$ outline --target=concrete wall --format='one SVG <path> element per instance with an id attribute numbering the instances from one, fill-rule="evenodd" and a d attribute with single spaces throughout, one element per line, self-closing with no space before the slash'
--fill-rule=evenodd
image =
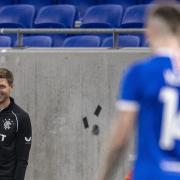
<path id="1" fill-rule="evenodd" d="M 29 112 L 31 118 L 33 130 L 33 142 L 28 169 L 27 168 L 26 180 L 92 180 L 98 165 L 103 140 L 108 130 L 113 114 L 116 95 L 121 74 L 126 69 L 127 65 L 131 63 L 135 60 L 149 55 L 149 50 L 69 50 L 41 50 L 25 49 L 23 50 L 1 50 L 0 57 L 0 67 L 6 67 L 13 71 L 15 78 L 15 87 L 13 96 L 15 97 L 17 103 Z M 127 158 L 132 148 L 128 148 L 120 164 L 117 179 L 122 180 L 124 175 L 127 171 L 129 164 Z M 100 127 L 100 135 L 92 135 L 92 128 L 95 123 Z M 93 114 L 98 104 L 103 108 L 98 118 Z M 82 117 L 87 117 L 89 122 L 89 128 L 85 129 L 82 122 Z"/>

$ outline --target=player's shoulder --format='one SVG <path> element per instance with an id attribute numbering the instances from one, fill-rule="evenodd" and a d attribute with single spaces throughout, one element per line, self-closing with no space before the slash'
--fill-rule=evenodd
<path id="1" fill-rule="evenodd" d="M 160 67 L 161 69 L 161 64 L 163 65 L 166 58 L 168 60 L 169 58 L 167 57 L 163 57 L 154 55 L 147 57 L 146 57 L 146 58 L 135 61 L 136 62 L 131 65 L 130 64 L 128 71 L 131 74 L 135 74 L 133 73 L 140 74 L 138 73 L 142 74 L 147 73 L 152 70 L 153 70 L 153 71 L 157 69 L 158 71 Z"/>
<path id="2" fill-rule="evenodd" d="M 147 57 L 143 59 L 136 60 L 130 65 L 129 66 L 127 69 L 127 75 L 130 74 L 128 75 L 132 74 L 136 74 L 137 76 L 137 72 L 138 73 L 143 69 L 152 61 L 152 57 Z"/>
<path id="3" fill-rule="evenodd" d="M 29 114 L 22 108 L 18 105 L 14 103 L 13 110 L 16 115 L 21 119 L 21 118 L 24 119 L 29 119 Z"/>

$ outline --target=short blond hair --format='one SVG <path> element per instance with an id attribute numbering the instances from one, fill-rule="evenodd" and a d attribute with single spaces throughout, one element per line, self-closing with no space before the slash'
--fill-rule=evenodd
<path id="1" fill-rule="evenodd" d="M 165 5 L 156 5 L 158 6 L 153 6 L 149 11 L 148 15 L 148 19 L 152 19 L 156 18 L 161 20 L 161 21 L 165 23 L 168 28 L 170 32 L 170 33 L 175 34 L 179 34 L 180 28 L 180 12 L 175 6 Z"/>

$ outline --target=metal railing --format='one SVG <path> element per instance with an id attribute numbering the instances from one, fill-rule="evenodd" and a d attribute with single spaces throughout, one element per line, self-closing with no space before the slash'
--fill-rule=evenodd
<path id="1" fill-rule="evenodd" d="M 147 30 L 145 29 L 121 29 L 116 28 L 114 29 L 97 29 L 93 28 L 89 29 L 81 28 L 77 28 L 59 29 L 49 29 L 45 28 L 35 29 L 16 29 L 18 28 L 11 29 L 7 28 L 4 28 L 0 29 L 0 34 L 17 34 L 17 47 L 22 48 L 23 46 L 23 35 L 26 34 L 26 35 L 29 34 L 112 34 L 113 36 L 113 48 L 119 48 L 119 37 L 118 39 L 119 34 L 141 34 L 145 32 Z"/>

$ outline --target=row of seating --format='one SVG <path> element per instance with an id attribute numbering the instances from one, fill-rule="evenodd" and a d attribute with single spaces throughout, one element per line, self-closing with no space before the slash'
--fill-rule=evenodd
<path id="1" fill-rule="evenodd" d="M 95 35 L 75 35 L 77 36 L 72 36 L 65 38 L 63 42 L 61 47 L 113 47 L 113 37 L 111 36 L 107 37 L 103 39 L 99 36 Z M 49 36 L 37 35 L 39 36 L 27 36 L 23 38 L 23 46 L 26 47 L 53 47 L 53 39 Z M 119 35 L 119 44 L 118 42 L 119 47 L 140 47 L 141 45 L 141 39 L 139 36 L 131 35 Z M 16 41 L 14 46 L 13 45 L 12 39 L 8 36 L 0 36 L 0 47 L 10 47 L 18 46 L 18 42 Z M 142 46 L 147 46 L 144 44 L 142 44 Z"/>
<path id="2" fill-rule="evenodd" d="M 35 8 L 31 5 L 11 5 L 0 8 L 0 28 L 33 28 L 31 27 L 40 28 L 73 28 L 76 20 L 77 20 L 77 16 L 78 12 L 76 7 L 72 5 L 54 5 L 46 6 L 40 9 L 35 18 Z M 128 7 L 124 13 L 122 5 L 99 5 L 88 8 L 82 20 L 81 28 L 115 28 L 124 27 L 128 28 L 139 27 L 143 27 L 145 13 L 147 9 L 148 5 L 137 5 Z"/>
<path id="3" fill-rule="evenodd" d="M 40 9 L 36 16 L 34 6 L 30 5 L 8 5 L 0 8 L 0 28 L 73 28 L 77 19 L 78 12 L 76 7 L 72 5 L 52 5 L 46 6 Z M 132 6 L 128 7 L 124 13 L 122 6 L 118 5 L 99 5 L 90 7 L 86 12 L 82 20 L 81 28 L 120 28 L 118 27 L 127 28 L 135 28 L 133 27 L 139 28 L 143 27 L 145 12 L 148 6 L 146 5 L 140 5 Z M 49 35 L 53 40 L 53 46 L 61 47 L 67 35 L 56 35 Z M 11 39 L 13 39 L 13 46 L 16 39 L 16 35 L 10 35 Z M 105 37 L 108 35 L 104 35 Z"/>
<path id="4" fill-rule="evenodd" d="M 102 4 L 117 4 L 121 5 L 125 7 L 133 5 L 144 4 L 148 4 L 154 1 L 152 0 L 0 0 L 0 6 L 8 5 L 13 4 L 30 4 L 35 6 L 38 11 L 41 7 L 49 5 L 58 4 L 66 4 L 75 5 L 79 10 L 81 17 L 83 16 L 87 8 L 91 6 Z"/>

